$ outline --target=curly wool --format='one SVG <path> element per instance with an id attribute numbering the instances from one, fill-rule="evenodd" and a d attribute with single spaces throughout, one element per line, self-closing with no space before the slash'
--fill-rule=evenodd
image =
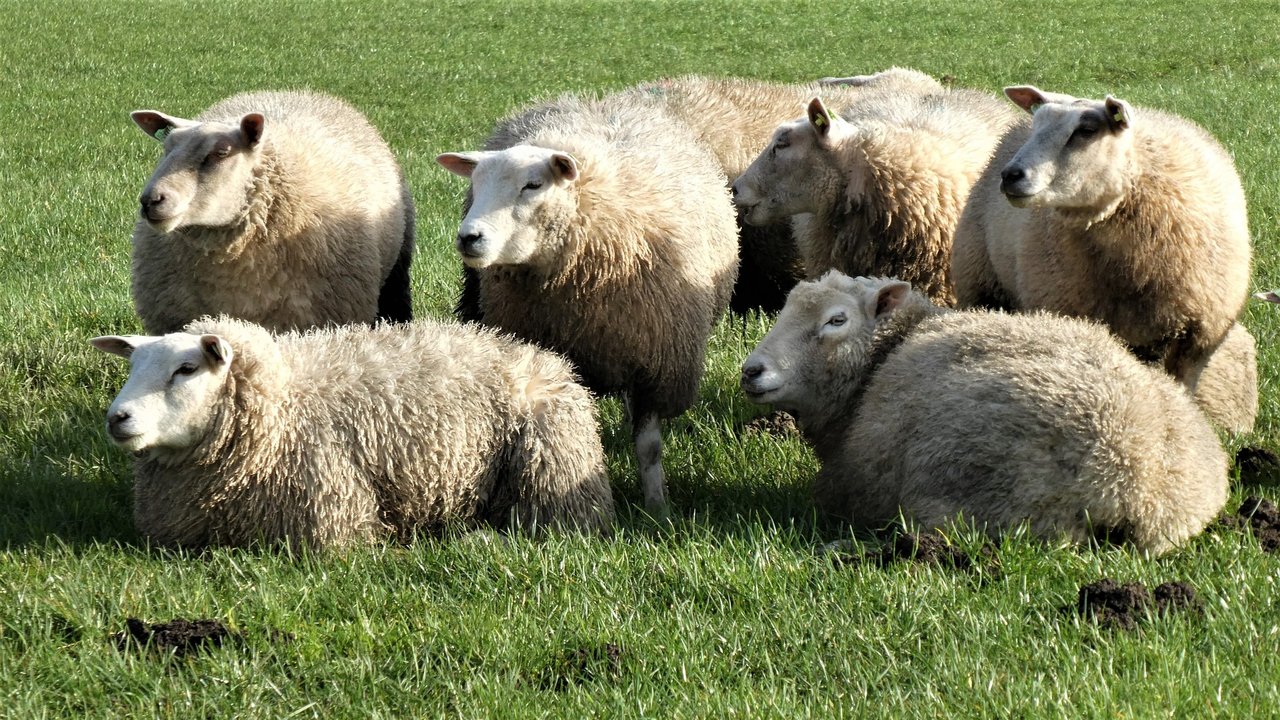
<path id="1" fill-rule="evenodd" d="M 285 543 L 324 547 L 361 542 L 392 532 L 402 540 L 449 523 L 514 522 L 527 527 L 566 526 L 599 531 L 611 525 L 613 506 L 592 401 L 562 358 L 480 328 L 426 323 L 403 326 L 352 327 L 274 338 L 259 326 L 224 318 L 192 322 L 187 332 L 223 336 L 235 352 L 225 389 L 204 439 L 183 453 L 139 457 L 135 463 L 135 520 L 141 532 L 159 543 L 195 546 Z"/>

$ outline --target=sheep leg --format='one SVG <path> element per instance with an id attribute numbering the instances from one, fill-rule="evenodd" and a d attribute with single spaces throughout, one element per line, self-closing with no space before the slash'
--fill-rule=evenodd
<path id="1" fill-rule="evenodd" d="M 1165 370 L 1188 389 L 1191 394 L 1195 392 L 1201 373 L 1212 355 L 1225 337 L 1225 332 L 1219 334 L 1211 340 L 1198 323 L 1191 323 L 1171 343 L 1164 359 Z"/>
<path id="2" fill-rule="evenodd" d="M 638 416 L 633 419 L 634 440 L 646 510 L 656 517 L 666 517 L 668 513 L 664 473 L 662 465 L 662 443 L 660 421 L 657 414 L 650 412 Z"/>

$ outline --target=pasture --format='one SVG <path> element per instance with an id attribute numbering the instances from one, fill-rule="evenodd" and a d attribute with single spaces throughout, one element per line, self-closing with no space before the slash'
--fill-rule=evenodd
<path id="1" fill-rule="evenodd" d="M 993 563 L 970 571 L 920 564 L 840 564 L 815 551 L 841 533 L 815 520 L 806 485 L 817 463 L 797 437 L 748 431 L 757 409 L 737 390 L 738 366 L 772 321 L 759 315 L 722 321 L 712 341 L 700 404 L 665 427 L 666 465 L 674 518 L 668 527 L 643 516 L 629 429 L 616 400 L 601 403 L 601 420 L 622 521 L 610 539 L 455 534 L 319 556 L 225 549 L 195 553 L 150 548 L 132 528 L 130 460 L 106 441 L 103 413 L 128 372 L 126 364 L 89 348 L 93 335 L 141 333 L 129 296 L 129 241 L 138 195 L 160 152 L 128 119 L 129 111 L 145 107 L 188 118 L 235 91 L 307 87 L 341 96 L 367 114 L 398 155 L 418 203 L 418 252 L 411 275 L 418 315 L 444 317 L 453 305 L 461 266 L 452 245 L 466 184 L 435 165 L 438 152 L 477 148 L 499 116 L 561 92 L 612 90 L 679 73 L 738 75 L 789 82 L 907 65 L 985 91 L 1023 82 L 1084 97 L 1106 94 L 1183 114 L 1205 126 L 1234 154 L 1249 200 L 1256 290 L 1280 286 L 1280 125 L 1277 121 L 1280 5 L 1264 0 L 1027 3 L 870 0 L 731 2 L 265 0 L 261 2 L 0 0 L 0 425 L 0 717 L 454 717 L 1269 716 L 1280 708 L 1280 561 L 1244 529 L 1217 527 L 1166 557 L 1148 561 L 1121 547 L 1058 549 L 1013 533 L 996 544 Z M 1143 584 L 1188 581 L 1204 601 L 1202 612 L 1143 618 L 1132 632 L 1100 626 L 1072 612 L 1078 587 L 1105 577 Z M 1231 440 L 1230 448 L 1280 446 L 1280 308 L 1251 303 L 1242 319 L 1258 338 L 1261 406 L 1255 434 Z M 175 618 L 215 618 L 232 631 L 221 647 L 185 655 L 116 648 L 130 616 L 157 623 Z M 1280 500 L 1280 470 L 1235 471 L 1230 513 L 1250 494 Z M 976 553 L 983 539 L 959 528 L 954 542 Z"/>

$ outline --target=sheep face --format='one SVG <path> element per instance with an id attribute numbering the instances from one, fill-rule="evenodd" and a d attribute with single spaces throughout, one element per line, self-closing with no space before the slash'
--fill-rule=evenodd
<path id="1" fill-rule="evenodd" d="M 94 338 L 90 343 L 100 350 L 130 359 L 131 371 L 128 380 L 108 409 L 107 428 L 111 440 L 125 450 L 136 453 L 177 451 L 194 446 L 204 437 L 213 420 L 213 406 L 223 389 L 233 355 L 231 346 L 219 336 L 176 333 L 163 336 L 109 336 Z"/>
<path id="2" fill-rule="evenodd" d="M 740 384 L 749 398 L 758 403 L 768 403 L 803 417 L 824 407 L 833 384 L 859 384 L 867 363 L 878 322 L 895 310 L 910 291 L 910 284 L 898 280 L 860 277 L 854 279 L 833 269 L 817 281 L 802 282 L 791 291 L 775 325 L 743 363 Z"/>
<path id="3" fill-rule="evenodd" d="M 1005 93 L 1017 104 L 1033 114 L 1031 133 L 1026 142 L 1002 171 L 1001 190 L 1012 204 L 1019 207 L 1051 207 L 1072 210 L 1102 210 L 1114 204 L 1125 190 L 1133 146 L 1130 109 L 1127 103 L 1109 96 L 1100 102 L 1043 92 L 1031 86 L 1007 87 Z"/>
<path id="4" fill-rule="evenodd" d="M 137 111 L 132 114 L 135 123 L 149 135 L 164 143 L 164 155 L 139 197 L 141 217 L 160 233 L 168 233 L 183 227 L 223 227 L 241 220 L 247 209 L 265 121 L 260 113 L 245 114 L 238 125 L 215 122 L 198 122 L 172 117 L 153 111 Z"/>
<path id="5" fill-rule="evenodd" d="M 470 179 L 472 184 L 472 206 L 462 221 L 455 244 L 466 265 L 478 269 L 499 265 L 529 265 L 538 267 L 550 265 L 561 249 L 555 245 L 560 234 L 546 231 L 562 225 L 577 205 L 574 190 L 579 174 L 577 161 L 568 153 L 527 145 L 519 145 L 500 151 L 441 154 L 436 160 L 451 172 Z"/>
<path id="6" fill-rule="evenodd" d="M 769 144 L 732 186 L 733 200 L 745 222 L 752 225 L 766 225 L 793 215 L 816 212 L 832 203 L 840 185 L 841 171 L 835 152 L 839 142 L 851 132 L 849 124 L 840 119 L 816 98 L 810 103 L 807 117 L 781 125 L 775 132 Z"/>

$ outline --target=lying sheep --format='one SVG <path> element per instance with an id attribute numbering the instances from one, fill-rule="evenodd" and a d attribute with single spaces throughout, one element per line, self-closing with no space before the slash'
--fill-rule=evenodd
<path id="1" fill-rule="evenodd" d="M 192 546 L 264 543 L 330 547 L 368 541 L 391 531 L 402 540 L 452 523 L 513 522 L 523 527 L 570 526 L 599 531 L 611 525 L 612 501 L 591 398 L 562 358 L 483 329 L 431 323 L 348 327 L 273 337 L 262 327 L 225 317 L 195 321 L 183 332 L 163 336 L 99 337 L 91 341 L 96 348 L 131 359 L 130 377 L 108 411 L 108 434 L 117 445 L 135 454 L 135 521 L 142 534 L 159 543 Z"/>
<path id="2" fill-rule="evenodd" d="M 768 146 L 733 185 L 734 200 L 749 225 L 768 225 L 790 216 L 809 277 L 816 277 L 831 268 L 854 274 L 895 275 L 910 281 L 937 301 L 946 304 L 953 302 L 950 274 L 952 236 L 972 186 L 986 164 L 1004 128 L 1016 118 L 1012 110 L 983 93 L 965 90 L 879 95 L 836 113 L 818 97 L 809 102 L 807 117 L 780 125 Z"/>
<path id="3" fill-rule="evenodd" d="M 736 225 L 728 195 L 714 162 L 683 123 L 658 110 L 618 95 L 600 100 L 561 99 L 553 112 L 525 120 L 520 133 L 526 142 L 501 150 L 443 154 L 437 159 L 447 170 L 471 179 L 472 203 L 461 224 L 456 243 L 466 265 L 478 272 L 480 306 L 484 322 L 563 353 L 573 361 L 588 386 L 598 393 L 622 392 L 629 401 L 646 507 L 658 514 L 666 508 L 659 419 L 679 415 L 696 401 L 709 333 L 726 306 L 736 273 Z"/>
<path id="4" fill-rule="evenodd" d="M 1227 459 L 1215 434 L 1186 393 L 1166 375 L 1137 361 L 1100 324 L 1045 313 L 1026 315 L 940 309 L 902 281 L 848 277 L 834 270 L 818 281 L 798 284 L 774 327 L 742 365 L 742 387 L 752 400 L 792 412 L 823 464 L 813 490 L 820 509 L 865 527 L 882 526 L 902 514 L 933 528 L 961 516 L 992 532 L 1026 522 L 1037 536 L 1084 541 L 1094 536 L 1125 537 L 1143 551 L 1159 554 L 1198 534 L 1223 506 L 1227 495 Z"/>
<path id="5" fill-rule="evenodd" d="M 1251 253 L 1244 193 L 1230 156 L 1205 130 L 1183 119 L 1114 99 L 1086 100 L 1023 86 L 1006 88 L 1009 99 L 1035 116 L 1008 132 L 973 193 L 957 231 L 952 268 L 960 304 L 1047 310 L 1103 321 L 1142 358 L 1160 362 L 1167 371 L 1193 391 L 1205 364 L 1236 321 L 1246 296 Z"/>
<path id="6" fill-rule="evenodd" d="M 301 92 L 258 92 L 233 96 L 211 107 L 192 121 L 142 109 L 131 114 L 140 129 L 164 144 L 164 155 L 140 196 L 140 216 L 133 233 L 133 298 L 146 331 L 155 334 L 175 331 L 198 316 L 225 313 L 281 330 L 376 320 L 407 321 L 412 318 L 409 273 L 414 245 L 414 202 L 394 157 L 375 129 L 359 112 L 335 97 Z"/>
<path id="7" fill-rule="evenodd" d="M 777 125 L 792 118 L 808 99 L 821 92 L 842 106 L 882 94 L 921 93 L 942 90 L 942 86 L 929 75 L 906 68 L 893 68 L 872 74 L 845 78 L 826 78 L 818 83 L 781 84 L 748 79 L 689 76 L 650 82 L 622 91 L 620 95 L 667 112 L 687 124 L 698 141 L 716 158 L 727 186 L 733 183 L 767 144 Z M 729 307 L 738 314 L 755 308 L 775 313 L 784 303 L 787 292 L 805 273 L 787 220 L 758 227 L 740 224 L 739 272 Z M 529 109 L 499 123 L 485 145 L 484 150 L 500 150 L 521 143 L 550 116 L 561 111 L 556 100 Z M 479 320 L 478 287 L 473 272 L 464 271 L 464 293 L 457 310 L 460 319 Z M 841 86 L 824 86 L 828 82 Z"/>

